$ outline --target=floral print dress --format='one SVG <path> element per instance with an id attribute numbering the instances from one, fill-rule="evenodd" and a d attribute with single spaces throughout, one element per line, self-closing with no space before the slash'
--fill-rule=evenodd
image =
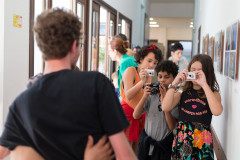
<path id="1" fill-rule="evenodd" d="M 180 121 L 179 123 L 178 121 L 177 127 L 174 134 L 174 139 L 172 147 L 172 158 L 175 160 L 200 160 L 198 159 L 204 160 L 202 159 L 210 160 L 214 159 L 213 152 L 213 143 L 211 133 L 209 126 L 199 123 L 195 122 Z"/>
<path id="2" fill-rule="evenodd" d="M 172 160 L 214 160 L 212 135 L 211 133 L 210 126 L 212 115 L 206 99 L 207 98 L 200 98 L 198 95 L 196 90 L 191 90 L 189 95 L 187 92 L 183 92 L 182 95 L 179 106 L 178 105 L 179 111 L 179 117 L 180 121 L 177 123 L 176 128 L 174 132 L 174 139 L 172 147 Z"/>

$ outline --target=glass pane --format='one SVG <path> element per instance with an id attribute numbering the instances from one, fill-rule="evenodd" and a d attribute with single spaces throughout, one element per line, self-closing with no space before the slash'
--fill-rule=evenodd
<path id="1" fill-rule="evenodd" d="M 126 21 L 124 20 L 122 20 L 121 32 L 122 34 L 126 34 Z"/>
<path id="2" fill-rule="evenodd" d="M 105 8 L 101 7 L 100 8 L 100 26 L 99 43 L 99 66 L 98 71 L 106 75 L 107 75 L 107 58 L 106 53 L 107 47 L 106 49 L 107 38 L 106 40 L 107 36 L 107 10 Z"/>
<path id="3" fill-rule="evenodd" d="M 112 20 L 110 20 L 110 27 L 109 32 L 109 36 L 112 37 L 114 36 L 114 29 L 115 25 L 114 27 L 114 21 Z"/>
<path id="4" fill-rule="evenodd" d="M 122 30 L 122 19 L 119 19 L 118 26 L 118 33 L 123 33 L 121 32 Z"/>
<path id="5" fill-rule="evenodd" d="M 43 72 L 43 64 L 42 55 L 40 50 L 37 44 L 35 34 L 34 36 L 34 75 L 35 75 L 39 73 Z M 34 20 L 35 22 L 37 17 L 43 10 L 43 2 L 40 0 L 36 1 L 35 0 L 34 13 Z"/>
<path id="6" fill-rule="evenodd" d="M 68 0 L 52 0 L 52 8 L 54 8 L 58 7 L 59 8 L 63 8 L 69 11 L 70 11 L 71 7 L 71 3 L 70 2 L 72 1 Z"/>
<path id="7" fill-rule="evenodd" d="M 97 11 L 93 11 L 93 19 L 92 24 L 93 28 L 92 29 L 92 54 L 91 59 L 92 57 L 91 64 L 91 70 L 96 71 L 97 69 L 97 39 L 98 41 L 97 37 L 98 39 L 97 34 L 97 27 L 98 23 L 97 25 L 98 19 L 98 13 Z"/>
<path id="8" fill-rule="evenodd" d="M 110 43 L 109 43 L 111 39 L 114 35 L 115 31 L 114 33 L 115 25 L 115 24 L 113 20 L 111 19 L 109 23 L 109 30 L 108 41 L 108 45 L 107 56 L 108 54 L 109 49 L 110 51 Z M 111 77 L 112 71 L 113 73 L 113 66 L 114 68 L 113 63 L 113 62 L 109 56 L 106 57 L 108 57 L 108 75 L 106 76 Z"/>
<path id="9" fill-rule="evenodd" d="M 84 5 L 81 3 L 77 2 L 77 15 L 79 18 L 79 19 L 82 23 L 82 32 L 81 30 L 82 34 L 82 39 L 81 43 L 83 43 L 84 38 L 83 36 L 84 30 L 83 26 L 84 27 Z M 82 72 L 84 67 L 83 64 L 84 66 L 83 60 L 84 62 L 84 45 L 82 45 L 81 52 L 79 57 L 79 61 L 78 59 L 76 66 L 77 65 Z"/>

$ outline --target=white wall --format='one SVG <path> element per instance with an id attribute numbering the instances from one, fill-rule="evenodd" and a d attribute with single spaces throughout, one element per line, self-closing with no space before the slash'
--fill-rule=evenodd
<path id="1" fill-rule="evenodd" d="M 0 25 L 1 23 L 0 28 L 0 131 L 2 131 L 3 121 L 3 82 L 4 66 L 4 25 L 1 24 L 4 24 L 4 1 L 0 1 Z"/>
<path id="2" fill-rule="evenodd" d="M 1 10 L 0 19 L 2 20 L 0 29 L 1 37 L 0 44 L 1 48 L 0 61 L 0 103 L 1 123 L 5 120 L 8 110 L 9 106 L 18 94 L 26 88 L 26 84 L 28 79 L 29 49 L 29 1 L 5 0 L 0 2 Z M 13 27 L 13 14 L 22 15 L 22 28 Z"/>
<path id="3" fill-rule="evenodd" d="M 239 147 L 240 141 L 239 137 L 240 129 L 239 125 L 240 123 L 240 115 L 239 117 L 240 109 L 239 105 L 240 103 L 240 84 L 239 80 L 235 81 L 229 79 L 223 75 L 215 72 L 220 87 L 222 102 L 224 110 L 222 115 L 218 117 L 213 117 L 212 123 L 215 130 L 222 146 L 226 155 L 228 159 L 233 160 L 239 160 Z M 195 0 L 195 10 L 194 21 L 195 29 L 193 41 L 194 43 L 193 49 L 193 53 L 197 53 L 197 43 L 198 29 L 201 24 L 201 44 L 202 42 L 202 38 L 208 33 L 210 37 L 215 35 L 218 31 L 225 30 L 230 25 L 237 20 L 240 19 L 240 11 L 239 7 L 240 5 L 240 1 L 238 0 L 218 1 L 220 0 Z M 202 43 L 200 49 L 202 51 Z"/>
<path id="4" fill-rule="evenodd" d="M 193 16 L 194 8 L 194 4 L 192 3 L 150 3 L 150 10 L 149 10 L 151 17 L 158 17 L 175 18 L 187 18 L 187 17 L 191 18 Z"/>
<path id="5" fill-rule="evenodd" d="M 122 1 L 114 0 L 104 0 L 106 3 L 110 5 L 122 14 L 132 20 L 132 44 L 134 44 L 142 46 L 144 42 L 143 37 L 144 29 L 140 26 L 144 25 L 144 19 L 142 14 L 141 4 L 144 8 L 142 9 L 145 10 L 146 13 L 148 9 L 148 1 L 146 0 L 120 0 Z"/>
<path id="6" fill-rule="evenodd" d="M 164 47 L 165 55 L 167 51 L 167 41 L 170 40 L 187 40 L 191 41 L 192 39 L 192 29 L 190 28 L 170 28 L 162 27 L 158 27 L 156 28 L 150 28 L 150 32 L 149 39 L 157 39 L 158 41 L 158 43 L 163 43 Z"/>

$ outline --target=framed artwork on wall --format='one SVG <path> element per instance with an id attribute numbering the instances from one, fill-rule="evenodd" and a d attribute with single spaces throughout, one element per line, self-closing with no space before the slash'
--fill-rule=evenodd
<path id="1" fill-rule="evenodd" d="M 202 54 L 205 54 L 205 37 L 203 37 L 202 42 Z"/>
<path id="2" fill-rule="evenodd" d="M 204 52 L 202 53 L 207 54 L 208 54 L 209 38 L 209 34 L 207 34 L 204 39 Z"/>
<path id="3" fill-rule="evenodd" d="M 240 28 L 239 22 L 236 22 L 226 28 L 226 34 L 225 51 L 225 62 L 224 71 L 224 75 L 229 77 L 229 78 L 233 80 L 238 79 L 238 75 L 239 57 L 239 45 L 236 44 L 239 44 L 239 26 Z"/>
<path id="4" fill-rule="evenodd" d="M 222 73 L 223 69 L 223 52 L 224 36 L 224 32 L 220 31 L 215 35 L 214 51 L 214 63 L 216 71 Z"/>
<path id="5" fill-rule="evenodd" d="M 213 62 L 214 60 L 214 37 L 211 37 L 209 40 L 208 50 L 208 54 L 212 59 Z"/>

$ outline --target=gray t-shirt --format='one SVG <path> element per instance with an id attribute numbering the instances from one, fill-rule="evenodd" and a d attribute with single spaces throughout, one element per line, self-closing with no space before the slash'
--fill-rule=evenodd
<path id="1" fill-rule="evenodd" d="M 149 136 L 157 141 L 159 141 L 165 138 L 171 131 L 168 127 L 166 120 L 165 115 L 163 111 L 159 111 L 159 106 L 161 109 L 161 103 L 158 95 L 150 95 L 145 102 L 143 108 L 143 112 L 146 112 L 145 127 L 145 131 L 147 134 Z M 177 119 L 178 119 L 179 116 L 177 107 L 175 107 L 171 112 L 172 116 Z M 151 155 L 153 150 L 153 145 L 150 146 L 149 155 Z"/>
<path id="2" fill-rule="evenodd" d="M 175 64 L 177 64 L 179 68 L 178 72 L 181 72 L 185 69 L 187 69 L 185 63 L 187 63 L 187 60 L 183 55 L 180 60 Z M 172 56 L 171 56 L 167 59 L 170 60 L 172 61 Z"/>

